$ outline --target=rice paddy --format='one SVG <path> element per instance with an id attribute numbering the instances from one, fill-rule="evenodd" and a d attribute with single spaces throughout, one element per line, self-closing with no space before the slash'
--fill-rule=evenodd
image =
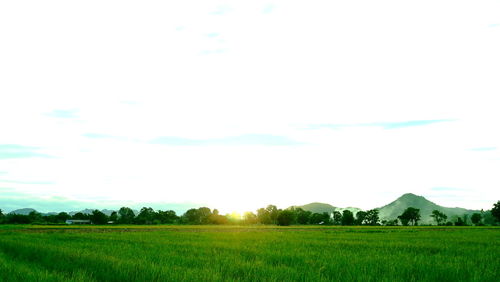
<path id="1" fill-rule="evenodd" d="M 0 226 L 0 281 L 7 281 L 337 281 L 498 281 L 500 272 L 500 228 L 492 227 L 385 227 L 293 226 L 289 227 L 261 226 L 176 226 L 169 225 L 151 226 L 10 226 Z"/>

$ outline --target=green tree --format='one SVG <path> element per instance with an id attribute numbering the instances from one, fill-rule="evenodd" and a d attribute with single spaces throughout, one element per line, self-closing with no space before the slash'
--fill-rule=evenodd
<path id="1" fill-rule="evenodd" d="M 99 225 L 106 224 L 108 220 L 106 215 L 100 211 L 96 209 L 97 210 L 94 210 L 90 216 L 90 219 L 93 224 L 97 224 Z"/>
<path id="2" fill-rule="evenodd" d="M 358 211 L 356 214 L 355 224 L 357 225 L 361 225 L 365 223 L 365 219 L 367 214 L 367 212 L 363 211 Z"/>
<path id="3" fill-rule="evenodd" d="M 183 214 L 182 219 L 182 220 L 184 223 L 193 224 L 200 224 L 198 209 L 195 209 L 193 208 L 188 210 Z"/>
<path id="4" fill-rule="evenodd" d="M 468 214 L 464 214 L 463 217 L 464 225 L 468 225 L 468 223 L 469 219 L 468 221 L 469 215 Z"/>
<path id="5" fill-rule="evenodd" d="M 4 223 L 5 219 L 5 215 L 3 213 L 2 209 L 0 209 L 0 224 L 3 223 Z"/>
<path id="6" fill-rule="evenodd" d="M 382 220 L 382 225 L 389 226 L 397 226 L 398 224 L 398 219 L 394 219 L 392 220 Z"/>
<path id="7" fill-rule="evenodd" d="M 182 217 L 182 222 L 190 224 L 206 224 L 211 223 L 211 219 L 213 218 L 213 215 L 211 211 L 208 207 L 201 207 L 197 209 L 191 209 L 187 211 L 186 212 Z"/>
<path id="8" fill-rule="evenodd" d="M 491 215 L 495 218 L 497 222 L 500 222 L 500 201 L 497 201 L 497 204 L 496 202 L 491 210 Z"/>
<path id="9" fill-rule="evenodd" d="M 296 211 L 296 219 L 298 224 L 303 224 L 301 225 L 309 224 L 310 222 L 310 218 L 312 214 L 312 212 L 301 209 L 303 208 L 298 208 L 294 211 Z"/>
<path id="10" fill-rule="evenodd" d="M 271 218 L 269 211 L 265 208 L 259 208 L 257 211 L 257 219 L 259 223 L 264 224 L 270 224 L 272 223 Z"/>
<path id="11" fill-rule="evenodd" d="M 123 224 L 130 224 L 134 222 L 135 216 L 135 215 L 134 211 L 130 208 L 126 207 L 121 207 L 118 212 L 118 223 Z"/>
<path id="12" fill-rule="evenodd" d="M 160 223 L 165 224 L 171 224 L 175 222 L 178 218 L 178 217 L 175 212 L 176 211 L 170 210 L 164 211 L 158 210 L 158 212 L 156 214 L 157 217 L 156 218 Z"/>
<path id="13" fill-rule="evenodd" d="M 443 213 L 438 210 L 433 210 L 431 215 L 429 216 L 433 217 L 436 222 L 437 225 L 444 225 L 447 219 L 447 215 Z"/>
<path id="14" fill-rule="evenodd" d="M 482 215 L 479 213 L 474 213 L 473 215 L 472 213 L 471 219 L 472 223 L 477 226 L 478 225 L 479 225 L 482 219 Z"/>
<path id="15" fill-rule="evenodd" d="M 323 223 L 323 215 L 319 213 L 312 213 L 310 219 L 310 223 L 313 224 L 319 224 Z"/>
<path id="16" fill-rule="evenodd" d="M 31 223 L 41 223 L 43 221 L 43 217 L 42 217 L 41 213 L 35 211 L 31 211 L 28 215 L 29 218 Z"/>
<path id="17" fill-rule="evenodd" d="M 79 220 L 87 220 L 89 219 L 89 215 L 87 214 L 81 213 L 83 212 L 79 212 L 75 214 L 72 217 L 72 219 Z"/>
<path id="18" fill-rule="evenodd" d="M 200 207 L 198 210 L 199 220 L 200 224 L 206 224 L 210 223 L 210 218 L 212 214 L 210 208 L 206 207 Z"/>
<path id="19" fill-rule="evenodd" d="M 332 215 L 333 217 L 333 224 L 336 225 L 340 225 L 342 222 L 342 214 L 338 211 L 334 211 Z"/>
<path id="20" fill-rule="evenodd" d="M 259 221 L 257 221 L 257 215 L 252 212 L 246 211 L 243 216 L 243 220 L 244 224 L 255 224 Z"/>
<path id="21" fill-rule="evenodd" d="M 278 208 L 274 205 L 268 205 L 266 208 L 269 214 L 270 220 L 272 224 L 276 224 L 277 222 L 277 218 L 279 214 L 279 212 Z"/>
<path id="22" fill-rule="evenodd" d="M 8 215 L 7 213 L 6 220 L 5 218 L 6 223 L 21 224 L 27 224 L 31 223 L 30 217 L 28 215 L 14 214 L 9 213 Z"/>
<path id="23" fill-rule="evenodd" d="M 379 222 L 379 213 L 378 209 L 367 210 L 365 217 L 365 223 L 369 225 L 377 225 Z"/>
<path id="24" fill-rule="evenodd" d="M 71 219 L 71 217 L 68 213 L 64 212 L 62 212 L 58 213 L 55 217 L 57 222 L 66 222 L 66 220 Z"/>
<path id="25" fill-rule="evenodd" d="M 209 220 L 211 224 L 226 224 L 228 223 L 228 219 L 226 216 L 222 215 L 220 215 L 218 210 L 216 209 L 214 209 L 211 216 Z"/>
<path id="26" fill-rule="evenodd" d="M 294 212 L 290 210 L 283 210 L 279 212 L 277 218 L 277 224 L 283 226 L 287 226 L 293 223 L 294 219 Z"/>
<path id="27" fill-rule="evenodd" d="M 402 224 L 406 226 L 410 224 L 416 226 L 414 225 L 418 225 L 418 221 L 419 221 L 421 217 L 420 214 L 420 209 L 418 209 L 411 207 L 409 207 L 397 218 L 401 220 Z"/>
<path id="28" fill-rule="evenodd" d="M 114 222 L 112 223 L 117 223 L 118 221 L 118 213 L 115 211 L 113 211 L 109 217 L 109 221 Z"/>
<path id="29" fill-rule="evenodd" d="M 143 207 L 140 211 L 138 215 L 135 219 L 135 222 L 139 224 L 152 224 L 156 216 L 156 212 L 150 207 Z"/>
<path id="30" fill-rule="evenodd" d="M 464 221 L 461 217 L 457 217 L 457 219 L 455 223 L 453 224 L 456 226 L 464 226 L 466 225 Z"/>
<path id="31" fill-rule="evenodd" d="M 342 225 L 353 225 L 355 223 L 354 216 L 352 212 L 348 210 L 344 210 L 342 214 Z"/>

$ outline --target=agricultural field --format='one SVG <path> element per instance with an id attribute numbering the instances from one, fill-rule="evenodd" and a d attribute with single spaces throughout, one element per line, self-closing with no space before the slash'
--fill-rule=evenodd
<path id="1" fill-rule="evenodd" d="M 381 227 L 295 226 L 287 227 L 265 226 L 99 226 L 14 226 L 5 225 L 0 227 L 0 281 L 261 281 L 494 281 L 498 281 L 500 274 L 500 228 L 490 227 Z"/>

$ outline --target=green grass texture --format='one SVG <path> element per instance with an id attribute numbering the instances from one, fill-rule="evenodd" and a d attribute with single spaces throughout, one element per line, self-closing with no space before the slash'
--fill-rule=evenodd
<path id="1" fill-rule="evenodd" d="M 500 281 L 500 228 L 488 227 L 328 227 L 295 226 L 287 227 L 265 226 L 88 226 L 0 226 L 0 281 Z"/>

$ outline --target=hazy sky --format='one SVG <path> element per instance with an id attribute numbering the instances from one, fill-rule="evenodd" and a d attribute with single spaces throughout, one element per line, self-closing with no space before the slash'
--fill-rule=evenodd
<path id="1" fill-rule="evenodd" d="M 420 194 L 441 205 L 489 210 L 500 197 L 500 1 L 374 1 L 208 1 L 0 1 L 0 208 L 7 211 L 28 206 L 41 211 L 75 210 L 81 208 L 117 208 L 126 205 L 138 208 L 146 204 L 156 208 L 181 210 L 187 207 L 205 205 L 227 212 L 255 209 L 273 203 L 280 207 L 317 201 L 342 207 L 355 206 L 366 209 L 382 206 L 406 192 Z"/>

